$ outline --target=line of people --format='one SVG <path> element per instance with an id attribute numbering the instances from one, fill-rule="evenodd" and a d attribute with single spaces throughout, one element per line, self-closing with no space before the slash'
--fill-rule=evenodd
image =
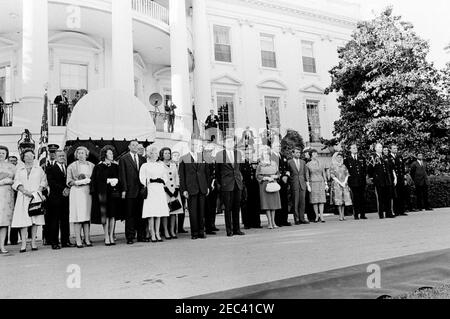
<path id="1" fill-rule="evenodd" d="M 350 146 L 350 155 L 346 157 L 340 152 L 334 154 L 329 172 L 322 164 L 316 150 L 305 151 L 296 147 L 290 160 L 281 155 L 279 146 L 264 146 L 259 149 L 258 160 L 254 158 L 254 150 L 251 146 L 242 153 L 237 149 L 235 136 L 225 136 L 222 150 L 214 154 L 214 148 L 203 146 L 203 141 L 194 136 L 190 141 L 190 151 L 182 156 L 168 148 L 147 147 L 144 154 L 138 141 L 130 141 L 128 152 L 116 162 L 117 155 L 113 146 L 105 146 L 100 153 L 100 162 L 96 165 L 88 161 L 89 150 L 81 145 L 74 154 L 76 160 L 67 167 L 66 152 L 53 149 L 52 159 L 43 169 L 36 160 L 34 150 L 28 149 L 21 154 L 22 163 L 16 166 L 10 163 L 8 148 L 0 146 L 0 251 L 7 254 L 4 244 L 8 228 L 20 229 L 21 245 L 20 252 L 27 252 L 27 238 L 31 236 L 31 250 L 38 250 L 36 239 L 38 226 L 45 226 L 44 239 L 56 250 L 68 247 L 91 247 L 90 224 L 103 224 L 105 246 L 116 245 L 115 226 L 117 220 L 125 220 L 125 235 L 128 246 L 137 242 L 159 242 L 178 238 L 177 233 L 183 232 L 185 210 L 189 212 L 191 235 L 193 240 L 216 234 L 215 216 L 223 210 L 225 217 L 225 228 L 227 237 L 246 235 L 241 229 L 241 217 L 245 228 L 261 228 L 260 213 L 266 214 L 269 229 L 291 225 L 287 217 L 291 211 L 296 225 L 309 224 L 311 220 L 324 223 L 324 209 L 329 192 L 330 204 L 337 206 L 340 221 L 345 220 L 345 206 L 353 206 L 355 219 L 366 219 L 367 208 L 365 194 L 368 180 L 375 185 L 379 218 L 390 218 L 405 215 L 405 200 L 407 181 L 406 165 L 395 144 L 388 149 L 377 143 L 374 153 L 367 160 L 360 155 L 356 144 Z M 422 155 L 418 154 L 417 160 L 410 166 L 410 175 L 416 186 L 419 208 L 430 209 L 427 194 L 428 179 Z M 46 198 L 46 214 L 31 214 L 30 207 L 42 201 Z M 70 222 L 73 226 L 76 244 L 70 242 Z"/>

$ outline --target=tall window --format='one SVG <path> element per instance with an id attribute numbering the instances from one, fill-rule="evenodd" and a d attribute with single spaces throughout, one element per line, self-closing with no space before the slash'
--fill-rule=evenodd
<path id="1" fill-rule="evenodd" d="M 317 101 L 311 100 L 307 100 L 306 102 L 307 108 L 307 112 L 308 126 L 309 132 L 310 142 L 320 142 L 320 128 L 319 107 L 319 102 Z"/>
<path id="2" fill-rule="evenodd" d="M 75 95 L 76 92 L 82 90 L 88 90 L 88 65 L 78 64 L 62 63 L 60 66 L 60 83 L 61 91 L 66 90 L 70 102 Z"/>
<path id="3" fill-rule="evenodd" d="M 314 57 L 313 42 L 306 41 L 302 41 L 302 51 L 303 71 L 305 72 L 312 73 L 316 73 L 316 61 Z"/>
<path id="4" fill-rule="evenodd" d="M 260 37 L 261 42 L 261 46 L 262 66 L 264 67 L 275 68 L 277 67 L 275 50 L 274 37 L 273 35 L 265 34 L 261 34 Z"/>
<path id="5" fill-rule="evenodd" d="M 279 103 L 279 97 L 277 97 L 265 96 L 265 101 L 266 121 L 269 128 L 274 128 L 278 129 L 280 128 L 280 124 Z"/>
<path id="6" fill-rule="evenodd" d="M 0 69 L 0 95 L 5 103 L 11 101 L 11 69 L 9 65 L 7 66 L 1 66 Z"/>
<path id="7" fill-rule="evenodd" d="M 235 128 L 235 124 L 234 101 L 234 94 L 226 93 L 217 93 L 217 101 L 219 121 L 219 129 L 225 132 L 230 128 Z"/>
<path id="8" fill-rule="evenodd" d="M 231 53 L 230 29 L 229 27 L 214 25 L 214 34 L 215 56 L 215 60 L 223 62 L 232 62 Z"/>

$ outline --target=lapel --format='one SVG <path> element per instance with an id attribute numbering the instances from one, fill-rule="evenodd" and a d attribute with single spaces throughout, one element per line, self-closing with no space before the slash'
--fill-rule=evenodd
<path id="1" fill-rule="evenodd" d="M 295 169 L 299 175 L 300 174 L 301 166 L 301 162 L 298 168 L 295 160 L 293 157 L 291 164 Z"/>
<path id="2" fill-rule="evenodd" d="M 130 152 L 129 152 L 127 157 L 128 157 L 129 160 L 132 166 L 134 167 L 137 172 L 139 172 L 139 168 L 137 167 L 135 162 Z M 139 158 L 138 156 L 138 160 L 139 162 Z"/>
<path id="3" fill-rule="evenodd" d="M 189 153 L 190 163 L 191 163 L 193 168 L 197 171 L 198 171 L 198 164 L 193 157 L 191 153 Z M 198 159 L 198 153 L 197 155 L 197 161 Z"/>

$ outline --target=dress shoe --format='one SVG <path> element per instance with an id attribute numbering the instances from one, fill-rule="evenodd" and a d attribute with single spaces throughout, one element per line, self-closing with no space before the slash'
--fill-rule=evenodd
<path id="1" fill-rule="evenodd" d="M 433 211 L 435 209 L 431 208 L 427 208 L 424 210 L 429 211 Z"/>
<path id="2" fill-rule="evenodd" d="M 209 235 L 216 235 L 216 232 L 212 231 L 206 231 L 206 234 Z"/>
<path id="3" fill-rule="evenodd" d="M 133 245 L 134 243 L 134 241 L 132 240 L 127 240 L 127 245 Z"/>
<path id="4" fill-rule="evenodd" d="M 20 253 L 24 253 L 28 250 L 26 248 L 24 249 L 20 249 Z"/>
<path id="5" fill-rule="evenodd" d="M 198 238 L 198 236 L 191 236 L 192 241 L 193 240 L 197 240 Z"/>
<path id="6" fill-rule="evenodd" d="M 189 232 L 183 229 L 181 230 L 179 230 L 178 233 L 183 234 L 185 234 Z"/>
<path id="7" fill-rule="evenodd" d="M 58 245 L 52 245 L 52 250 L 59 250 L 62 248 Z"/>
<path id="8" fill-rule="evenodd" d="M 4 251 L 0 251 L 0 255 L 5 255 L 9 253 L 7 250 L 2 250 Z"/>
<path id="9" fill-rule="evenodd" d="M 300 222 L 300 224 L 310 224 L 310 222 L 308 221 L 304 221 Z"/>
<path id="10" fill-rule="evenodd" d="M 233 233 L 229 232 L 227 233 L 227 237 L 233 237 Z"/>
<path id="11" fill-rule="evenodd" d="M 293 225 L 289 222 L 285 222 L 287 223 L 283 223 L 282 226 L 287 226 L 288 227 Z"/>
<path id="12" fill-rule="evenodd" d="M 217 232 L 221 230 L 216 227 L 213 227 L 212 230 L 213 231 Z"/>
<path id="13" fill-rule="evenodd" d="M 200 239 L 206 239 L 206 238 L 205 234 L 201 234 L 197 237 Z"/>
<path id="14" fill-rule="evenodd" d="M 360 219 L 362 220 L 366 220 L 369 219 L 365 216 L 361 216 Z"/>
<path id="15" fill-rule="evenodd" d="M 296 220 L 295 225 L 300 225 L 301 223 L 297 221 Z"/>
<path id="16" fill-rule="evenodd" d="M 62 244 L 61 247 L 64 248 L 72 248 L 76 247 L 76 245 L 69 242 L 70 243 Z"/>
<path id="17" fill-rule="evenodd" d="M 175 235 L 171 236 L 171 239 L 177 239 L 179 238 Z"/>
<path id="18" fill-rule="evenodd" d="M 386 214 L 386 218 L 388 218 L 392 219 L 396 217 L 396 216 L 392 214 L 388 214 L 387 216 Z"/>
<path id="19" fill-rule="evenodd" d="M 359 220 L 360 218 L 357 216 L 354 217 L 355 220 Z"/>
<path id="20" fill-rule="evenodd" d="M 32 247 L 32 251 L 38 251 L 38 247 Z"/>
<path id="21" fill-rule="evenodd" d="M 240 236 L 246 235 L 245 234 L 245 233 L 241 231 L 237 231 L 239 232 L 233 232 L 233 235 Z"/>

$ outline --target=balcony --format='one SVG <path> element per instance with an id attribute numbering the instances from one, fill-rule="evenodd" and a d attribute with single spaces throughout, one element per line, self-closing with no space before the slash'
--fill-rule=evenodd
<path id="1" fill-rule="evenodd" d="M 165 25 L 169 26 L 169 10 L 165 7 L 151 0 L 132 0 L 132 9 L 138 13 L 164 23 Z"/>

